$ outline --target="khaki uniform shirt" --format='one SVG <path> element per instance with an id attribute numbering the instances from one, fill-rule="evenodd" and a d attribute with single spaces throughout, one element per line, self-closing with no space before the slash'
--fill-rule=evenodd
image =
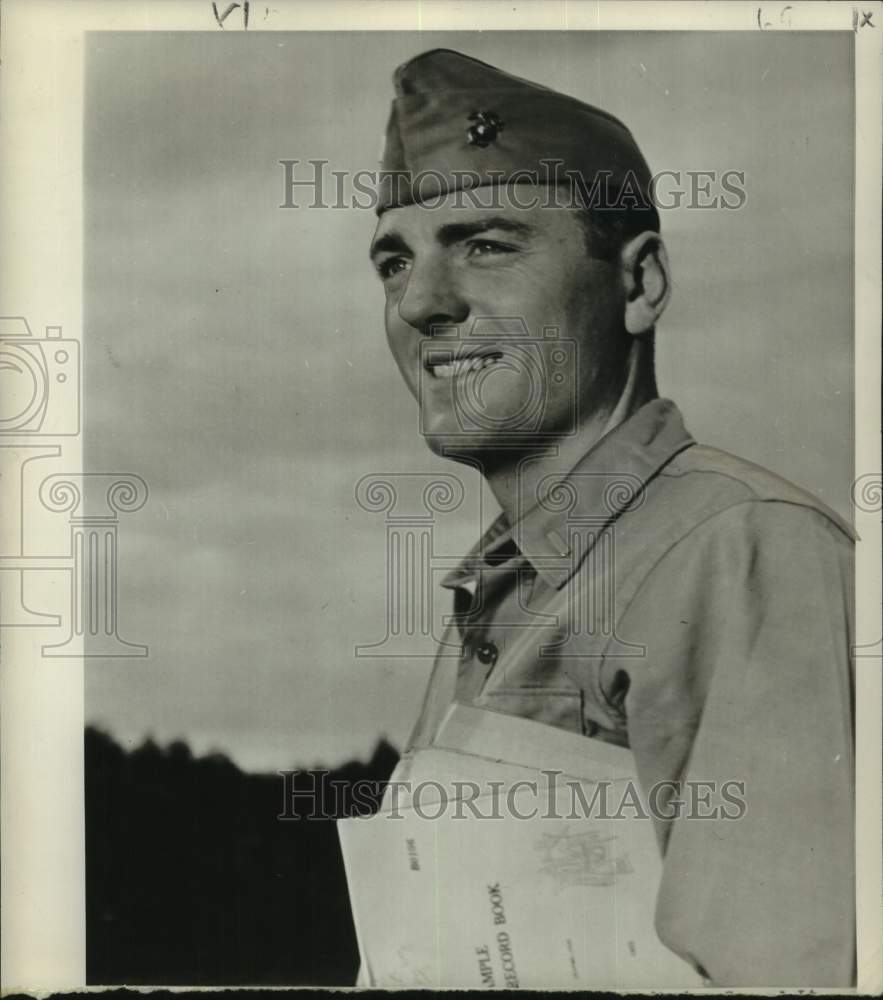
<path id="1" fill-rule="evenodd" d="M 854 860 L 852 694 L 852 544 L 850 528 L 816 499 L 760 467 L 694 442 L 671 401 L 654 400 L 597 443 L 571 472 L 511 528 L 501 516 L 444 584 L 454 591 L 454 621 L 445 637 L 408 750 L 428 746 L 447 707 L 457 699 L 632 748 L 645 793 L 658 782 L 744 781 L 745 815 L 740 819 L 653 818 L 665 866 L 655 914 L 659 938 L 719 986 L 848 986 L 854 978 Z"/>

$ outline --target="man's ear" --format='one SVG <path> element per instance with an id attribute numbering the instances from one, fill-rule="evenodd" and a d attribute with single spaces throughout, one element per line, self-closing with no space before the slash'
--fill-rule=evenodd
<path id="1" fill-rule="evenodd" d="M 651 331 L 667 305 L 671 289 L 671 279 L 666 249 L 659 234 L 648 230 L 635 237 L 624 246 L 621 252 L 622 279 L 626 296 L 625 313 L 625 325 L 628 332 L 637 336 Z"/>

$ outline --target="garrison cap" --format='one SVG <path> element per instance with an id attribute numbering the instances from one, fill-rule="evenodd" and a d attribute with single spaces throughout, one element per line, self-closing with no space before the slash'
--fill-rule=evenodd
<path id="1" fill-rule="evenodd" d="M 435 48 L 401 65 L 394 73 L 395 95 L 387 128 L 378 190 L 377 215 L 393 207 L 435 199 L 451 191 L 490 184 L 522 183 L 549 184 L 568 183 L 568 173 L 581 177 L 587 190 L 598 180 L 608 192 L 629 190 L 642 207 L 651 208 L 650 170 L 627 126 L 609 113 L 451 50 Z"/>

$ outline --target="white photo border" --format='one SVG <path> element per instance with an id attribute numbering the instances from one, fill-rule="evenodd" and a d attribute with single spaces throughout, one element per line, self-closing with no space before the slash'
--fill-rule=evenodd
<path id="1" fill-rule="evenodd" d="M 83 76 L 86 33 L 101 31 L 234 31 L 389 30 L 846 31 L 855 37 L 855 357 L 855 471 L 877 499 L 866 508 L 857 506 L 856 607 L 857 841 L 858 995 L 883 992 L 881 818 L 883 775 L 881 768 L 881 653 L 883 649 L 880 498 L 881 246 L 881 70 L 883 50 L 883 4 L 866 0 L 857 5 L 810 2 L 779 3 L 519 2 L 448 3 L 435 0 L 366 3 L 343 0 L 255 4 L 246 30 L 239 5 L 212 4 L 203 0 L 65 3 L 61 0 L 4 0 L 2 14 L 2 202 L 2 315 L 26 315 L 37 329 L 60 323 L 67 335 L 82 337 L 83 221 Z M 85 988 L 85 903 L 83 791 L 83 659 L 49 659 L 41 653 L 39 629 L 6 629 L 2 636 L 2 951 L 3 989 L 33 992 Z M 82 472 L 82 436 L 72 436 L 62 444 L 65 469 Z M 8 552 L 13 528 L 8 521 L 0 527 L 1 551 Z M 0 497 L 6 510 L 16 484 L 3 477 Z M 60 572 L 40 576 L 47 593 L 61 585 Z M 221 25 L 216 10 L 233 6 Z M 0 461 L 11 459 L 10 446 L 3 446 Z M 784 991 L 748 990 L 760 994 Z"/>

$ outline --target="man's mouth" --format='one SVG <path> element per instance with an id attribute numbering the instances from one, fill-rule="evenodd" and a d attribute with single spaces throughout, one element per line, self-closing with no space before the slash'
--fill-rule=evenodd
<path id="1" fill-rule="evenodd" d="M 471 354 L 454 357 L 452 352 L 439 351 L 430 353 L 425 363 L 425 367 L 434 378 L 446 379 L 472 372 L 477 372 L 489 367 L 497 362 L 502 358 L 502 354 L 498 352 L 490 352 L 479 354 Z"/>

